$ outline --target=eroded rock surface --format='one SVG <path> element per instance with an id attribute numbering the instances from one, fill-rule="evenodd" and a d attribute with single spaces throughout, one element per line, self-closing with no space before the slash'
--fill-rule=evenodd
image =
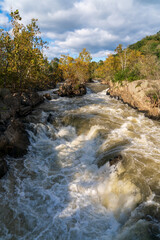
<path id="1" fill-rule="evenodd" d="M 124 82 L 121 84 L 109 82 L 110 87 L 106 94 L 108 94 L 113 97 L 117 97 L 125 103 L 129 104 L 131 107 L 136 108 L 140 111 L 145 112 L 146 116 L 156 119 L 160 119 L 160 80 L 140 80 L 132 82 L 128 83 L 129 82 Z"/>

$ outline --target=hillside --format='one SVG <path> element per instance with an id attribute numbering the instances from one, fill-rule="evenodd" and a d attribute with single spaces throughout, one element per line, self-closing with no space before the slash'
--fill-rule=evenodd
<path id="1" fill-rule="evenodd" d="M 143 54 L 156 55 L 160 60 L 160 31 L 155 34 L 150 36 L 147 36 L 141 40 L 129 46 L 130 49 L 135 50 L 141 51 Z"/>

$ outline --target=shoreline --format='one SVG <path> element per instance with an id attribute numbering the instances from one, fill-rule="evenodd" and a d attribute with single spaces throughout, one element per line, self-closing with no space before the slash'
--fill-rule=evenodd
<path id="1" fill-rule="evenodd" d="M 106 94 L 118 99 L 119 100 L 121 100 L 124 104 L 128 104 L 131 107 L 138 110 L 140 112 L 144 113 L 146 117 L 147 117 L 154 120 L 160 120 L 160 98 L 159 100 L 160 94 L 160 80 L 138 80 L 133 82 L 129 82 L 115 83 L 111 82 L 111 81 L 108 83 L 109 87 L 107 90 Z"/>

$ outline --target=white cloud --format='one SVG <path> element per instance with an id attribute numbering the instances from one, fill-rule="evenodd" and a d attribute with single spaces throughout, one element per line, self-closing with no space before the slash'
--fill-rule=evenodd
<path id="1" fill-rule="evenodd" d="M 93 58 L 106 58 L 109 56 L 107 55 L 114 54 L 114 51 L 110 51 L 104 50 L 105 51 L 100 51 L 93 54 L 92 55 Z"/>
<path id="2" fill-rule="evenodd" d="M 39 2 L 39 0 L 4 0 L 1 3 L 2 10 L 10 12 L 11 8 L 15 9 L 19 9 L 21 15 L 25 23 L 29 22 L 31 18 L 39 18 L 38 24 L 41 30 L 43 38 L 50 39 L 51 43 L 50 42 L 51 48 L 47 51 L 48 57 L 53 57 L 58 56 L 63 53 L 70 52 L 71 54 L 75 54 L 85 47 L 95 56 L 103 53 L 107 51 L 113 51 L 118 44 L 121 43 L 125 46 L 139 40 L 147 34 L 151 34 L 155 33 L 159 30 L 160 14 L 159 16 L 160 5 L 157 1 L 141 0 L 64 0 L 47 0 Z M 0 25 L 1 25 L 8 21 L 4 14 L 1 14 Z"/>
<path id="3" fill-rule="evenodd" d="M 0 26 L 4 27 L 8 26 L 8 19 L 5 15 L 0 13 Z"/>
<path id="4" fill-rule="evenodd" d="M 66 41 L 56 41 L 56 44 L 61 47 L 64 48 L 81 48 L 84 46 L 95 46 L 96 48 L 96 45 L 101 46 L 106 46 L 108 42 L 109 43 L 118 39 L 118 37 L 114 35 L 113 35 L 106 31 L 101 29 L 96 28 L 94 29 L 82 28 L 84 29 L 76 30 L 73 32 L 68 33 L 68 35 L 65 40 Z"/>

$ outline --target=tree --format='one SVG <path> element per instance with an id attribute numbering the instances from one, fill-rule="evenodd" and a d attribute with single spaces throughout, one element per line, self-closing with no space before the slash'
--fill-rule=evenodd
<path id="1" fill-rule="evenodd" d="M 10 70 L 10 64 L 12 48 L 12 41 L 10 35 L 2 29 L 0 29 L 0 67 L 0 85 L 3 85 L 1 86 L 6 87 L 9 80 Z"/>
<path id="2" fill-rule="evenodd" d="M 11 63 L 13 72 L 16 74 L 17 83 L 21 89 L 24 85 L 29 84 L 34 84 L 43 80 L 41 77 L 42 75 L 44 79 L 44 74 L 45 60 L 42 53 L 42 49 L 44 48 L 45 42 L 44 43 L 39 35 L 40 33 L 37 23 L 36 25 L 37 19 L 32 19 L 30 24 L 25 27 L 20 21 L 22 20 L 19 14 L 18 10 L 14 11 L 16 12 L 11 12 L 11 17 L 12 17 L 11 21 L 13 29 L 12 31 L 13 35 L 13 43 L 14 47 L 12 51 L 12 61 Z"/>
<path id="3" fill-rule="evenodd" d="M 74 81 L 75 79 L 75 70 L 74 65 L 75 61 L 74 58 L 70 57 L 72 56 L 66 55 L 62 55 L 59 61 L 59 67 L 62 72 L 63 76 L 64 81 L 65 80 L 69 80 Z"/>
<path id="4" fill-rule="evenodd" d="M 43 55 L 43 50 L 46 46 L 46 42 L 43 41 L 40 36 L 40 32 L 37 23 L 37 19 L 32 19 L 30 24 L 26 26 L 22 24 L 20 15 L 18 10 L 14 11 L 16 12 L 11 12 L 11 18 L 12 32 L 11 36 L 6 30 L 1 30 L 0 39 L 0 50 L 1 54 L 0 61 L 2 68 L 0 72 L 1 82 L 3 81 L 3 85 L 7 85 L 15 89 L 20 89 L 31 88 L 42 87 L 46 84 L 52 80 L 48 74 L 49 64 L 47 60 Z M 4 80 L 4 75 L 7 80 L 8 81 Z"/>
<path id="5" fill-rule="evenodd" d="M 54 78 L 56 82 L 62 81 L 63 79 L 62 70 L 61 70 L 59 65 L 60 65 L 59 61 L 60 62 L 59 58 L 57 58 L 55 57 L 52 61 L 51 59 L 49 70 L 50 68 L 50 72 L 53 74 L 53 78 Z"/>
<path id="6" fill-rule="evenodd" d="M 91 64 L 90 64 L 92 59 L 90 54 L 89 51 L 85 50 L 87 49 L 85 47 L 79 54 L 78 58 L 75 59 L 76 65 L 75 63 L 76 69 L 76 70 L 75 74 L 77 79 L 82 83 L 88 82 L 91 78 Z"/>
<path id="7" fill-rule="evenodd" d="M 59 62 L 59 67 L 61 70 L 62 71 L 64 80 L 69 80 L 73 82 L 74 83 L 84 83 L 90 80 L 91 78 L 91 71 L 90 67 L 91 59 L 90 53 L 84 48 L 79 54 L 79 56 L 75 59 L 72 57 L 68 55 L 62 55 Z"/>

